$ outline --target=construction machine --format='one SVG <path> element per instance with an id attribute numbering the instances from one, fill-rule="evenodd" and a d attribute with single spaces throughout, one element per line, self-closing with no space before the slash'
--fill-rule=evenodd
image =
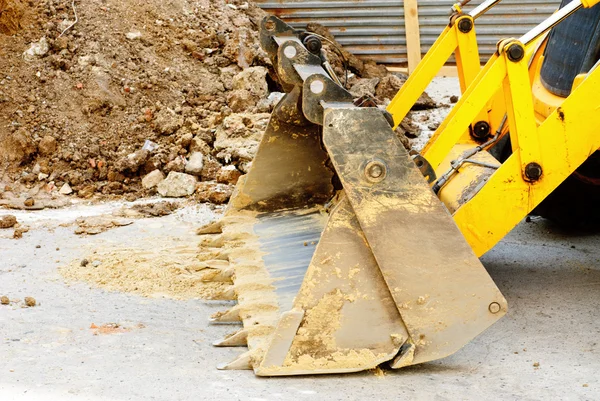
<path id="1" fill-rule="evenodd" d="M 499 1 L 488 0 L 469 15 L 456 6 L 448 26 L 386 110 L 364 101 L 356 103 L 326 62 L 318 36 L 294 29 L 273 15 L 262 20 L 260 38 L 287 93 L 275 108 L 249 172 L 241 178 L 221 220 L 198 230 L 203 236 L 199 258 L 209 270 L 205 279 L 232 283 L 216 299 L 238 300 L 234 307 L 211 317 L 216 324 L 242 324 L 242 328 L 214 345 L 249 347 L 237 359 L 220 367 L 224 369 L 253 369 L 258 376 L 297 375 L 362 371 L 386 363 L 394 369 L 450 356 L 507 313 L 507 302 L 478 259 L 574 175 L 595 181 L 579 170 L 600 146 L 600 137 L 594 133 L 600 124 L 598 49 L 599 0 L 572 0 L 522 37 L 499 41 L 496 54 L 481 68 L 476 43 L 474 19 Z M 393 131 L 453 51 L 456 56 L 463 94 L 421 153 L 406 151 Z"/>

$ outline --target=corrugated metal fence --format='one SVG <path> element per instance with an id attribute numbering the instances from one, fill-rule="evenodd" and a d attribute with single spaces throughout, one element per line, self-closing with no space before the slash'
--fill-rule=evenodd
<path id="1" fill-rule="evenodd" d="M 407 60 L 407 50 L 403 0 L 333 0 L 321 1 L 299 0 L 254 0 L 265 10 L 280 17 L 296 28 L 305 28 L 308 23 L 315 22 L 326 26 L 341 44 L 352 53 L 381 63 L 392 64 L 405 64 Z M 492 54 L 499 39 L 505 37 L 518 37 L 552 13 L 559 6 L 560 0 L 504 0 L 485 15 L 477 20 L 476 25 L 481 53 L 486 57 Z M 449 11 L 455 0 L 418 0 L 418 7 L 421 41 L 421 53 L 425 54 L 448 22 Z M 474 0 L 473 6 L 481 2 Z"/>
<path id="2" fill-rule="evenodd" d="M 403 0 L 357 0 L 353 1 L 335 0 L 326 1 L 282 0 L 258 0 L 259 5 L 268 12 L 277 15 L 296 28 L 305 28 L 308 23 L 313 22 L 321 24 L 328 28 L 342 46 L 357 56 L 365 56 L 378 62 L 394 64 L 406 62 L 406 44 L 403 17 Z"/>

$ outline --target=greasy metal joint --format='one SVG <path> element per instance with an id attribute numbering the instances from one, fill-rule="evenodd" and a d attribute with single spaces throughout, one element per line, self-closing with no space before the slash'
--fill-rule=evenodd
<path id="1" fill-rule="evenodd" d="M 524 173 L 527 180 L 532 182 L 537 181 L 542 177 L 543 171 L 541 165 L 535 162 L 531 162 L 525 166 Z"/>
<path id="2" fill-rule="evenodd" d="M 274 20 L 267 20 L 264 25 L 265 29 L 270 32 L 275 30 L 276 24 Z"/>
<path id="3" fill-rule="evenodd" d="M 501 307 L 499 303 L 497 302 L 491 302 L 488 308 L 491 313 L 494 314 L 495 314 L 501 311 Z"/>
<path id="4" fill-rule="evenodd" d="M 468 16 L 464 16 L 464 17 L 459 19 L 457 25 L 459 31 L 463 33 L 468 33 L 472 30 L 474 25 L 473 22 L 472 18 Z"/>
<path id="5" fill-rule="evenodd" d="M 473 138 L 477 140 L 482 140 L 486 139 L 489 135 L 491 130 L 488 122 L 482 120 L 474 124 L 471 128 L 470 133 Z"/>
<path id="6" fill-rule="evenodd" d="M 293 44 L 289 44 L 291 45 L 287 45 L 284 49 L 284 53 L 285 55 L 288 59 L 292 59 L 297 55 L 297 51 Z"/>
<path id="7" fill-rule="evenodd" d="M 321 40 L 317 37 L 313 35 L 311 35 L 306 37 L 303 41 L 303 43 L 307 49 L 307 50 L 316 55 L 320 55 L 321 50 L 322 48 L 322 44 Z"/>
<path id="8" fill-rule="evenodd" d="M 420 171 L 427 180 L 429 184 L 431 184 L 436 181 L 437 177 L 435 171 L 429 162 L 421 155 L 417 153 L 412 155 L 411 156 L 415 164 Z"/>
<path id="9" fill-rule="evenodd" d="M 387 174 L 387 168 L 384 162 L 379 160 L 373 160 L 368 162 L 365 168 L 365 176 L 367 180 L 373 183 L 380 182 L 384 180 Z"/>
<path id="10" fill-rule="evenodd" d="M 522 60 L 525 54 L 525 50 L 522 44 L 517 42 L 512 42 L 514 43 L 509 44 L 507 49 L 506 50 L 507 55 L 509 60 L 513 62 L 518 62 Z"/>

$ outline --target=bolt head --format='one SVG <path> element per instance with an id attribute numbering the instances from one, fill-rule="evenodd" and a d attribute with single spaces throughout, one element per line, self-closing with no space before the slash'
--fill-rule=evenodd
<path id="1" fill-rule="evenodd" d="M 490 133 L 490 126 L 488 122 L 484 121 L 478 121 L 478 122 L 474 124 L 471 133 L 474 138 L 479 139 L 484 139 L 488 137 Z"/>
<path id="2" fill-rule="evenodd" d="M 500 312 L 501 308 L 500 304 L 496 302 L 492 302 L 489 306 L 489 310 L 492 314 L 496 314 L 496 313 Z"/>
<path id="3" fill-rule="evenodd" d="M 511 61 L 516 62 L 522 60 L 525 54 L 525 52 L 524 48 L 521 44 L 517 43 L 512 43 L 509 47 L 507 51 L 508 57 Z"/>
<path id="4" fill-rule="evenodd" d="M 369 169 L 369 176 L 372 178 L 379 178 L 383 174 L 383 170 L 381 166 L 379 165 L 372 165 Z"/>
<path id="5" fill-rule="evenodd" d="M 458 21 L 458 29 L 463 33 L 467 33 L 471 31 L 473 27 L 473 23 L 471 19 L 465 18 L 462 19 Z"/>
<path id="6" fill-rule="evenodd" d="M 372 182 L 379 182 L 385 179 L 387 173 L 387 169 L 384 163 L 380 161 L 376 160 L 368 163 L 365 169 L 365 175 L 367 179 Z"/>
<path id="7" fill-rule="evenodd" d="M 536 181 L 540 179 L 543 173 L 542 167 L 537 163 L 536 162 L 532 162 L 526 165 L 524 170 L 525 176 L 529 181 Z"/>
<path id="8" fill-rule="evenodd" d="M 267 20 L 265 24 L 265 28 L 269 31 L 273 31 L 275 28 L 275 22 L 272 20 Z"/>

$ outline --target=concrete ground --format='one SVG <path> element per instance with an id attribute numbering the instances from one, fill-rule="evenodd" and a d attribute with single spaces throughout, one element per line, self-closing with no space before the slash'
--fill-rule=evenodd
<path id="1" fill-rule="evenodd" d="M 525 400 L 552 399 L 583 400 L 600 398 L 600 364 L 598 311 L 600 304 L 600 234 L 564 232 L 543 219 L 524 222 L 482 260 L 508 301 L 511 310 L 503 319 L 456 354 L 443 360 L 396 371 L 386 370 L 383 376 L 370 372 L 343 375 L 281 378 L 257 378 L 249 371 L 217 371 L 215 365 L 232 359 L 243 350 L 232 348 L 212 348 L 211 343 L 232 331 L 232 327 L 207 325 L 210 314 L 229 306 L 224 303 L 197 300 L 181 301 L 163 298 L 150 298 L 92 288 L 84 283 L 67 286 L 58 272 L 59 265 L 83 258 L 87 245 L 130 244 L 137 241 L 154 241 L 164 235 L 186 239 L 192 238 L 193 228 L 214 216 L 200 208 L 188 208 L 177 214 L 155 219 L 142 219 L 129 226 L 116 228 L 94 237 L 78 237 L 73 234 L 73 227 L 60 227 L 58 220 L 33 229 L 18 241 L 0 236 L 0 294 L 14 298 L 35 297 L 40 305 L 33 308 L 0 306 L 0 400 L 279 400 L 359 400 L 363 399 L 458 400 L 484 399 Z M 129 332 L 94 336 L 91 323 L 99 324 L 115 322 L 127 327 L 140 327 Z"/>

